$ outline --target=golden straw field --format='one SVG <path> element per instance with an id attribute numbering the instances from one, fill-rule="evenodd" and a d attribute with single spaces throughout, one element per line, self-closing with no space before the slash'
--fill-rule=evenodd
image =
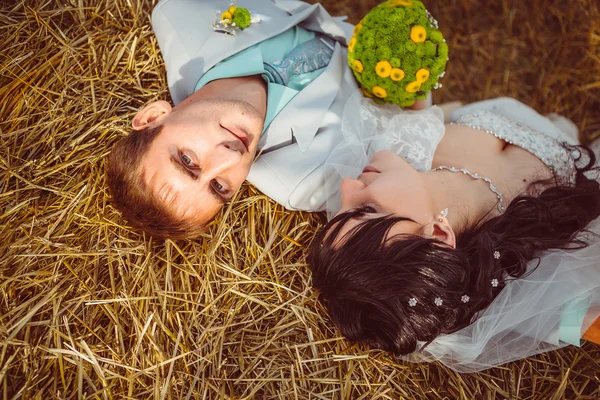
<path id="1" fill-rule="evenodd" d="M 386 354 L 350 344 L 338 335 L 311 287 L 304 251 L 324 219 L 324 215 L 287 211 L 247 184 L 201 238 L 188 241 L 158 241 L 128 228 L 112 206 L 104 179 L 104 159 L 114 143 L 129 132 L 130 121 L 140 107 L 156 99 L 170 100 L 163 63 L 150 23 L 152 0 L 1 0 L 0 9 L 0 399 L 541 399 L 600 399 L 600 346 L 590 343 L 530 358 L 475 374 L 459 374 L 439 364 L 412 364 L 398 361 Z M 557 112 L 575 120 L 586 143 L 600 135 L 600 3 L 596 0 L 424 0 L 450 45 L 450 58 L 442 89 L 434 93 L 434 103 L 458 100 L 467 102 L 504 95 L 515 97 L 544 113 Z M 373 0 L 322 0 L 332 15 L 347 15 L 354 24 L 378 2 Z"/>

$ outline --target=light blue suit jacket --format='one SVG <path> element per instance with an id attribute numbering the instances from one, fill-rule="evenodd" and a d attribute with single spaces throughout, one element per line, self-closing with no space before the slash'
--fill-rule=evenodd
<path id="1" fill-rule="evenodd" d="M 342 138 L 341 129 L 341 117 L 346 99 L 358 88 L 346 61 L 347 51 L 346 44 L 353 27 L 339 18 L 332 18 L 320 4 L 311 5 L 297 0 L 239 0 L 236 5 L 267 16 L 270 20 L 255 24 L 234 36 L 213 31 L 211 25 L 218 10 L 224 11 L 230 4 L 227 0 L 163 0 L 153 9 L 152 24 L 166 65 L 169 88 L 174 102 L 178 103 L 193 93 L 196 82 L 213 66 L 224 59 L 268 38 L 272 37 L 296 25 L 325 34 L 336 40 L 333 57 L 323 73 L 294 97 L 277 116 L 262 136 L 259 146 L 263 153 L 254 164 L 247 179 L 264 193 L 289 209 L 299 209 L 311 211 L 323 210 L 326 200 L 326 178 L 323 174 L 322 167 L 331 151 Z"/>

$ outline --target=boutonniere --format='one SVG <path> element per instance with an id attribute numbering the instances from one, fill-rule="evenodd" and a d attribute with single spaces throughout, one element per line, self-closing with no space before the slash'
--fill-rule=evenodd
<path id="1" fill-rule="evenodd" d="M 213 21 L 212 27 L 216 32 L 220 32 L 236 36 L 237 32 L 248 28 L 251 24 L 269 20 L 271 18 L 257 13 L 253 13 L 246 8 L 236 6 L 233 1 L 225 12 L 217 11 Z"/>

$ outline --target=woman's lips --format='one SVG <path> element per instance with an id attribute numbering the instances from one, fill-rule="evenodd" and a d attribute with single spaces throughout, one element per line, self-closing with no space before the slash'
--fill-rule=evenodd
<path id="1" fill-rule="evenodd" d="M 376 173 L 380 173 L 380 171 L 379 171 L 370 165 L 368 165 L 363 169 L 362 173 L 371 173 L 369 172 Z"/>
<path id="2" fill-rule="evenodd" d="M 362 172 L 356 179 L 364 184 L 368 186 L 372 182 L 377 178 L 373 175 L 367 175 L 365 174 L 374 173 L 381 173 L 378 170 L 370 165 L 367 165 L 363 170 Z"/>

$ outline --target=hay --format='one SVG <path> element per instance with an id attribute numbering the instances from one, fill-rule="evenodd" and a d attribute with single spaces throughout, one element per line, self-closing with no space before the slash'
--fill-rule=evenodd
<path id="1" fill-rule="evenodd" d="M 0 5 L 0 388 L 1 398 L 196 399 L 252 398 L 269 399 L 473 399 L 518 398 L 547 399 L 600 398 L 600 347 L 589 343 L 513 363 L 478 374 L 460 375 L 438 364 L 411 364 L 396 362 L 386 354 L 354 346 L 339 337 L 310 288 L 310 279 L 302 253 L 323 220 L 321 214 L 289 213 L 247 184 L 206 236 L 195 241 L 157 242 L 127 228 L 109 203 L 103 176 L 103 159 L 114 143 L 128 132 L 129 121 L 139 107 L 152 100 L 168 98 L 163 65 L 149 22 L 150 0 L 51 1 L 31 0 Z M 435 101 L 474 100 L 502 95 L 513 96 L 545 112 L 556 111 L 575 119 L 586 141 L 600 135 L 600 11 L 596 0 L 569 2 L 557 0 L 503 1 L 452 0 L 427 3 L 450 42 L 451 58 L 443 90 L 434 93 Z M 348 14 L 354 23 L 376 2 L 322 1 L 333 14 Z"/>

